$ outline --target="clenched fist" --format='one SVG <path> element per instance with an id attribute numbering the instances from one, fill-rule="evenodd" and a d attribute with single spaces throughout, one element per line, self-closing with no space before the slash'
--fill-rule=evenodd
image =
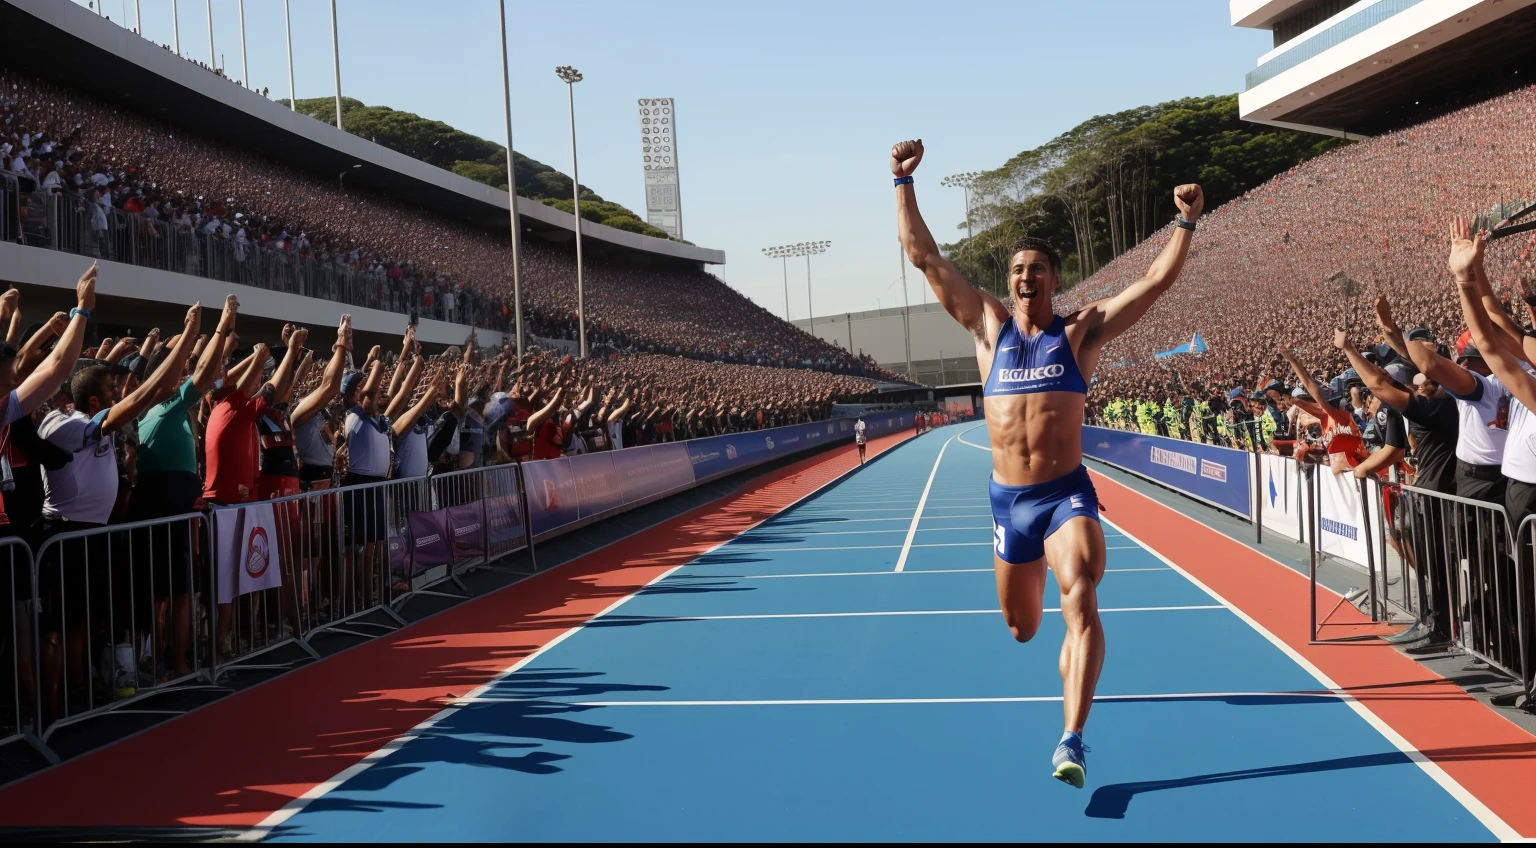
<path id="1" fill-rule="evenodd" d="M 921 139 L 900 142 L 892 147 L 890 165 L 892 173 L 897 177 L 910 176 L 920 163 L 924 152 L 924 148 Z"/>
<path id="2" fill-rule="evenodd" d="M 1186 221 L 1195 222 L 1203 212 L 1204 199 L 1201 187 L 1195 184 L 1185 184 L 1175 188 L 1174 192 L 1175 202 L 1181 214 Z"/>

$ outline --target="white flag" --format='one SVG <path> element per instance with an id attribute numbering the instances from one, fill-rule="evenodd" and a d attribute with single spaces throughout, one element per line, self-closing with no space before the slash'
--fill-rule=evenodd
<path id="1" fill-rule="evenodd" d="M 279 548 L 273 507 L 269 502 L 234 509 L 217 510 L 218 566 L 218 603 L 229 603 L 238 595 L 281 586 L 281 570 L 278 553 Z"/>

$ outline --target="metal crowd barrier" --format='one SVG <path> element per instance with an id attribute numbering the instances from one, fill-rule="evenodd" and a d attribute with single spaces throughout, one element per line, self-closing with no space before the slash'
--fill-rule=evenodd
<path id="1" fill-rule="evenodd" d="M 211 687 L 212 658 L 194 598 L 207 588 L 202 582 L 206 515 L 192 514 L 56 533 L 40 544 L 33 559 L 36 588 L 38 714 L 44 719 L 43 742 L 59 728 L 110 709 L 120 713 L 177 714 L 184 711 L 132 705 L 149 697 L 176 690 Z"/>
<path id="2" fill-rule="evenodd" d="M 18 537 L 0 538 L 0 578 L 5 580 L 5 602 L 0 618 L 5 623 L 0 630 L 0 684 L 6 686 L 0 706 L 0 747 L 23 741 L 51 762 L 57 762 L 40 738 L 41 716 L 37 676 L 39 665 L 36 576 L 30 547 Z"/>
<path id="3" fill-rule="evenodd" d="M 1503 506 L 1402 485 L 1400 514 L 1395 524 L 1401 537 L 1406 568 L 1411 568 L 1421 602 L 1414 610 L 1450 638 L 1458 648 L 1488 664 L 1493 670 L 1529 685 L 1531 672 L 1526 643 L 1530 629 L 1531 603 L 1528 573 L 1531 567 L 1530 518 L 1520 525 L 1522 544 L 1518 544 Z"/>
<path id="4" fill-rule="evenodd" d="M 27 229 L 29 221 L 19 220 L 20 185 L 12 175 L 0 182 L 0 235 L 11 242 L 24 233 L 26 244 L 145 267 L 400 313 L 411 313 L 406 286 L 392 286 L 385 278 L 331 262 L 322 261 L 264 247 L 258 243 L 178 226 L 171 222 L 115 209 L 93 209 L 94 201 L 68 194 L 30 192 L 27 199 L 39 209 L 33 229 Z M 455 299 L 455 309 L 445 310 L 439 294 L 432 307 L 417 310 L 427 317 L 491 328 L 495 310 L 476 308 L 476 298 L 461 293 Z"/>

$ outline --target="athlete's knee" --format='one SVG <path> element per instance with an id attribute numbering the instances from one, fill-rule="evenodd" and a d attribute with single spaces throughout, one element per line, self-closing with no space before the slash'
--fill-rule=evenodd
<path id="1" fill-rule="evenodd" d="M 1010 633 L 1015 640 L 1021 644 L 1029 642 L 1038 631 L 1041 621 L 1040 616 L 1021 616 L 1010 614 L 1005 614 L 1005 619 L 1008 625 Z"/>

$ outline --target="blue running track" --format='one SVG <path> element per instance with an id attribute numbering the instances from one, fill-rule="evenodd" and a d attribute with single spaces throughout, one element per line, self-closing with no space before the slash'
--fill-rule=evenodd
<path id="1" fill-rule="evenodd" d="M 330 841 L 807 840 L 1062 840 L 1490 841 L 1489 830 L 1343 701 L 1329 696 L 1266 694 L 1318 690 L 1319 682 L 1219 601 L 1107 523 L 1109 566 L 1099 594 L 1109 652 L 1085 740 L 1092 749 L 1085 791 L 1052 780 L 1049 759 L 1061 732 L 1060 617 L 1050 612 L 1033 643 L 1015 644 L 996 609 L 986 485 L 990 462 L 984 429 L 943 427 L 892 452 L 851 477 L 672 574 L 549 649 L 392 753 L 287 819 L 269 838 Z M 912 519 L 938 460 L 915 530 Z M 903 572 L 893 571 L 911 534 Z M 1044 605 L 1058 605 L 1052 581 Z"/>

